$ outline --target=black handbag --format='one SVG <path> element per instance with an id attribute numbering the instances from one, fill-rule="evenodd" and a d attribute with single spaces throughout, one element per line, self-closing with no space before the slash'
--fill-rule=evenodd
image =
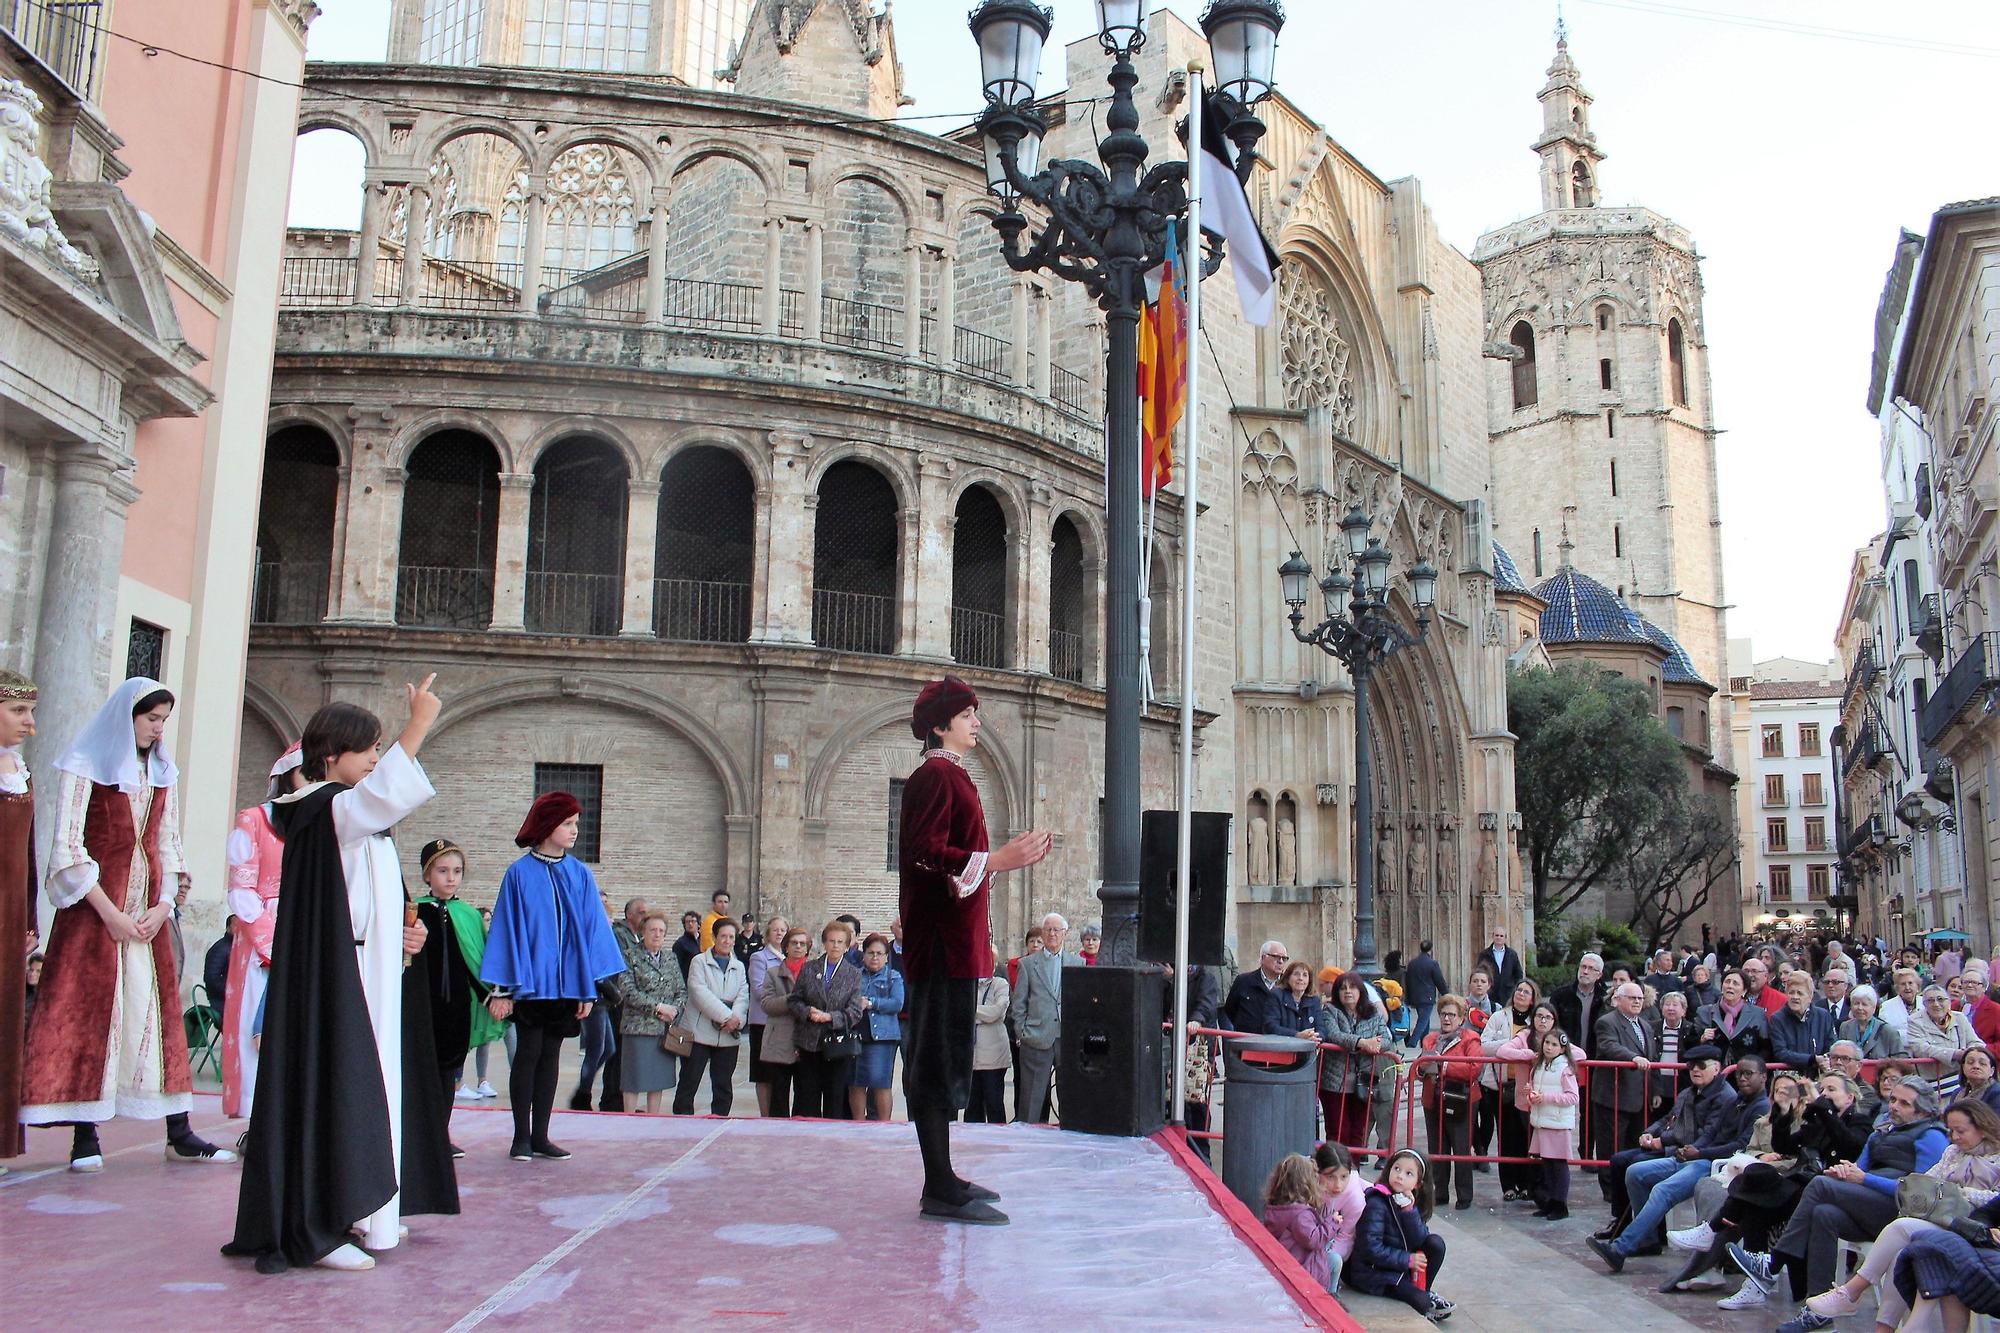
<path id="1" fill-rule="evenodd" d="M 827 1031 L 822 1034 L 819 1047 L 822 1058 L 828 1060 L 851 1059 L 858 1057 L 861 1043 L 858 1033 L 853 1030 Z"/>

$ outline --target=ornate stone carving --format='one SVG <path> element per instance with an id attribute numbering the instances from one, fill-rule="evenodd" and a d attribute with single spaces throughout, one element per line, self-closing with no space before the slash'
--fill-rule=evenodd
<path id="1" fill-rule="evenodd" d="M 69 242 L 50 210 L 52 173 L 36 154 L 42 101 L 24 82 L 0 78 L 0 234 L 44 256 L 51 263 L 86 283 L 95 283 L 99 277 L 98 262 Z"/>
<path id="2" fill-rule="evenodd" d="M 1334 434 L 1345 439 L 1354 439 L 1357 407 L 1350 363 L 1352 351 L 1335 308 L 1331 289 L 1303 264 L 1293 263 L 1280 268 L 1279 297 L 1283 357 L 1282 380 L 1286 406 L 1294 411 L 1323 406 L 1329 411 Z"/>

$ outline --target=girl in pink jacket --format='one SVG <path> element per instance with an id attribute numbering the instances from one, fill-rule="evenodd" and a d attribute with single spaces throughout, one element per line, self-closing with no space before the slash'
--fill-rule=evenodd
<path id="1" fill-rule="evenodd" d="M 1289 1154 L 1276 1165 L 1267 1184 L 1263 1220 L 1268 1230 L 1313 1279 L 1331 1293 L 1335 1279 L 1328 1259 L 1335 1232 L 1335 1213 L 1322 1194 L 1320 1178 L 1313 1161 L 1299 1154 Z"/>

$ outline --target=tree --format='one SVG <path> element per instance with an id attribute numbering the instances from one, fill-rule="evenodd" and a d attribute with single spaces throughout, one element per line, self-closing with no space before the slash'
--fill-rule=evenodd
<path id="1" fill-rule="evenodd" d="M 1509 670 L 1509 726 L 1516 736 L 1516 789 L 1537 921 L 1557 917 L 1593 889 L 1612 880 L 1635 855 L 1666 804 L 1685 792 L 1687 779 L 1680 747 L 1655 716 L 1653 698 L 1644 688 L 1592 663 L 1567 663 L 1552 670 Z"/>
<path id="2" fill-rule="evenodd" d="M 1728 876 L 1738 857 L 1737 831 L 1733 813 L 1719 802 L 1683 791 L 1663 806 L 1659 815 L 1638 843 L 1636 851 L 1619 875 L 1632 898 L 1630 925 L 1646 941 L 1648 954 L 1674 938 L 1682 926 L 1704 909 L 1715 886 Z"/>

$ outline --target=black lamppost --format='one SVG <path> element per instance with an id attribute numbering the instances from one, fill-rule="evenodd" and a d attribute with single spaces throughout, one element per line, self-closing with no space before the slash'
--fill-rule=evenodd
<path id="1" fill-rule="evenodd" d="M 1421 558 L 1405 576 L 1416 625 L 1414 633 L 1404 628 L 1389 610 L 1388 587 L 1392 554 L 1379 538 L 1370 536 L 1373 518 L 1356 506 L 1341 521 L 1340 528 L 1351 575 L 1341 572 L 1338 564 L 1318 583 L 1326 618 L 1310 629 L 1305 629 L 1303 609 L 1314 583 L 1312 567 L 1296 550 L 1278 570 L 1293 632 L 1298 641 L 1314 645 L 1346 666 L 1353 681 L 1355 697 L 1355 868 L 1357 934 L 1353 970 L 1368 979 L 1380 975 L 1375 939 L 1373 794 L 1369 732 L 1369 684 L 1374 671 L 1391 656 L 1422 641 L 1431 622 L 1438 571 Z"/>
<path id="2" fill-rule="evenodd" d="M 986 0 L 969 17 L 979 50 L 987 109 L 980 121 L 990 190 L 1003 204 L 994 220 L 1009 266 L 1017 272 L 1042 271 L 1083 285 L 1107 313 L 1107 537 L 1105 783 L 1102 857 L 1105 961 L 1120 965 L 1135 962 L 1139 884 L 1139 666 L 1140 419 L 1137 379 L 1138 327 L 1145 303 L 1144 275 L 1163 261 L 1169 223 L 1186 210 L 1186 162 L 1174 159 L 1145 168 L 1150 148 L 1137 131 L 1141 121 L 1133 93 L 1139 79 L 1131 57 L 1146 43 L 1148 16 L 1145 0 L 1097 0 L 1100 42 L 1113 61 L 1108 80 L 1113 92 L 1098 153 L 1104 166 L 1064 159 L 1037 171 L 1045 123 L 1033 104 L 1042 49 L 1053 27 L 1053 12 L 1028 0 Z M 1283 12 L 1276 0 L 1214 0 L 1202 21 L 1225 99 L 1224 133 L 1238 148 L 1237 172 L 1246 181 L 1264 126 L 1246 107 L 1269 93 Z M 1210 244 L 1203 271 L 1211 273 L 1221 258 L 1219 244 Z M 1024 197 L 1042 214 L 1033 222 L 1018 207 Z"/>

